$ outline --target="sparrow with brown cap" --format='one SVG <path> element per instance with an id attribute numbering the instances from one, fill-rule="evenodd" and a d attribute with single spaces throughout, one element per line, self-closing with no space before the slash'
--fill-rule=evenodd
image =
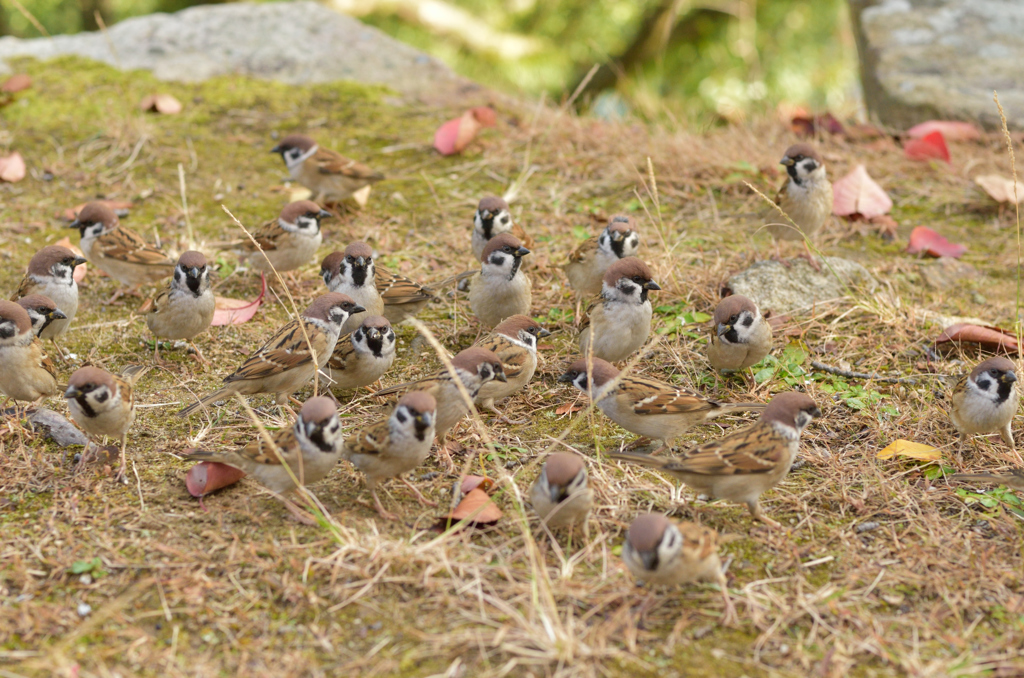
<path id="1" fill-rule="evenodd" d="M 551 530 L 574 525 L 585 525 L 590 512 L 594 504 L 594 492 L 589 486 L 586 468 L 580 456 L 567 453 L 554 453 L 548 457 L 530 491 L 531 504 L 535 512 Z"/>
<path id="2" fill-rule="evenodd" d="M 159 364 L 164 364 L 159 355 L 160 340 L 183 340 L 191 343 L 200 362 L 206 362 L 200 350 L 193 342 L 194 338 L 209 328 L 213 319 L 215 308 L 215 298 L 210 286 L 210 272 L 204 255 L 197 251 L 186 251 L 179 259 L 168 287 L 153 299 L 147 302 L 139 309 L 155 339 L 155 361 Z"/>
<path id="3" fill-rule="evenodd" d="M 384 175 L 359 162 L 348 158 L 332 150 L 320 147 L 312 138 L 301 134 L 289 134 L 282 139 L 270 151 L 280 155 L 293 179 L 312 191 L 314 201 L 326 204 L 335 204 L 354 196 L 362 191 L 368 194 L 368 188 L 373 184 L 384 179 Z"/>
<path id="4" fill-rule="evenodd" d="M 606 271 L 603 279 L 601 295 L 587 311 L 588 317 L 581 326 L 580 343 L 580 352 L 585 357 L 593 356 L 611 362 L 617 362 L 626 359 L 645 344 L 650 333 L 653 314 L 648 292 L 662 289 L 653 279 L 653 274 L 645 263 L 636 257 L 627 257 L 613 262 Z"/>
<path id="5" fill-rule="evenodd" d="M 40 335 L 40 339 L 48 339 L 54 342 L 54 346 L 62 353 L 56 342 L 57 338 L 64 334 L 77 313 L 79 302 L 79 289 L 74 276 L 75 269 L 87 260 L 69 249 L 58 245 L 51 245 L 42 248 L 30 260 L 26 274 L 11 300 L 15 301 L 19 298 L 34 294 L 40 294 L 52 300 L 56 306 L 64 315 L 66 319 L 56 319 L 50 322 Z"/>

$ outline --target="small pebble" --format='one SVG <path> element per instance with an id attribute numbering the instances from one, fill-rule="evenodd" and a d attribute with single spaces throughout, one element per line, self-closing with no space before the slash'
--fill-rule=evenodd
<path id="1" fill-rule="evenodd" d="M 864 522 L 857 525 L 855 529 L 858 533 L 862 533 L 875 530 L 881 525 L 877 522 Z"/>
<path id="2" fill-rule="evenodd" d="M 83 618 L 89 615 L 92 611 L 91 606 L 84 602 L 80 602 L 77 607 L 77 612 L 79 616 Z"/>
<path id="3" fill-rule="evenodd" d="M 87 573 L 80 575 L 79 579 L 80 583 L 87 586 L 92 583 L 92 576 Z"/>

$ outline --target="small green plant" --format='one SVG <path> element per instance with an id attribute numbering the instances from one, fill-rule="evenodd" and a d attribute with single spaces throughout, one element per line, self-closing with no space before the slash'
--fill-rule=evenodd
<path id="1" fill-rule="evenodd" d="M 538 316 L 534 319 L 541 323 L 572 323 L 574 319 L 574 311 L 566 309 L 556 308 L 551 308 L 545 316 Z"/>
<path id="2" fill-rule="evenodd" d="M 861 410 L 879 403 L 885 396 L 878 391 L 865 389 L 861 384 L 849 383 L 843 378 L 832 375 L 816 374 L 814 379 L 821 382 L 820 387 L 824 392 L 838 396 L 843 403 L 854 410 Z"/>
<path id="3" fill-rule="evenodd" d="M 755 382 L 759 384 L 767 382 L 776 377 L 781 378 L 787 385 L 792 386 L 802 384 L 806 381 L 807 373 L 802 366 L 809 356 L 808 351 L 798 344 L 792 343 L 785 347 L 778 357 L 770 354 L 760 363 L 754 366 L 755 373 L 754 378 Z"/>
<path id="4" fill-rule="evenodd" d="M 79 575 L 88 573 L 95 579 L 100 577 L 107 573 L 102 568 L 102 563 L 99 557 L 95 557 L 90 560 L 83 560 L 75 561 L 69 569 L 72 574 Z"/>
<path id="5" fill-rule="evenodd" d="M 978 503 L 986 508 L 993 509 L 1000 505 L 1007 510 L 1019 517 L 1024 518 L 1024 502 L 1011 490 L 1004 486 L 1000 486 L 983 494 L 964 488 L 957 489 L 956 493 L 968 505 Z"/>
<path id="6" fill-rule="evenodd" d="M 663 317 L 663 322 L 657 330 L 658 334 L 665 335 L 677 334 L 699 340 L 702 336 L 696 331 L 681 329 L 687 325 L 693 325 L 705 323 L 713 317 L 703 312 L 686 310 L 681 303 L 672 305 L 664 305 L 656 307 L 656 312 Z"/>

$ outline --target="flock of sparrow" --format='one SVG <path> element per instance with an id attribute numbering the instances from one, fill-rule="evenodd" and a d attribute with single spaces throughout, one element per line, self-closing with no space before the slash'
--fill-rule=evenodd
<path id="1" fill-rule="evenodd" d="M 641 237 L 629 216 L 611 217 L 602 233 L 580 244 L 563 268 L 570 286 L 581 296 L 594 298 L 580 329 L 579 356 L 558 379 L 586 393 L 607 417 L 628 431 L 662 442 L 654 454 L 613 453 L 609 457 L 659 468 L 698 492 L 746 505 L 754 518 L 779 528 L 760 508 L 759 497 L 786 476 L 796 455 L 802 430 L 821 413 L 814 401 L 800 390 L 777 394 L 769 403 L 725 403 L 661 381 L 624 372 L 616 367 L 646 345 L 652 326 L 651 293 L 660 289 L 650 269 L 637 255 Z M 186 457 L 234 465 L 278 495 L 298 518 L 309 518 L 283 495 L 324 478 L 343 457 L 364 474 L 378 514 L 390 519 L 375 490 L 387 478 L 401 478 L 422 503 L 431 503 L 401 475 L 424 463 L 437 436 L 439 460 L 452 468 L 445 437 L 472 410 L 470 402 L 501 415 L 494 404 L 527 387 L 538 367 L 537 341 L 549 333 L 530 317 L 532 282 L 523 268 L 531 241 L 500 197 L 485 197 L 476 210 L 470 243 L 479 268 L 456 277 L 479 324 L 491 331 L 431 376 L 378 391 L 375 395 L 401 395 L 388 418 L 355 432 L 343 432 L 334 399 L 314 396 L 301 405 L 293 426 L 233 451 L 190 450 Z M 82 257 L 62 246 L 46 246 L 35 255 L 12 301 L 0 301 L 0 391 L 16 401 L 31 402 L 60 393 L 56 368 L 44 353 L 39 339 L 58 340 L 74 319 L 80 302 L 73 270 L 86 260 L 130 290 L 171 277 L 168 287 L 141 308 L 159 350 L 160 339 L 192 341 L 210 326 L 215 308 L 207 259 L 200 251 L 186 251 L 175 261 L 125 226 L 103 203 L 88 203 L 70 226 L 80 230 Z M 375 266 L 372 248 L 356 241 L 322 260 L 321 274 L 327 290 L 222 380 L 223 386 L 178 412 L 184 418 L 237 395 L 273 394 L 282 408 L 319 373 L 334 391 L 368 387 L 389 371 L 397 353 L 393 325 L 420 312 L 437 297 L 431 289 Z M 321 147 L 304 135 L 289 135 L 271 150 L 281 155 L 292 177 L 312 191 L 313 201 L 292 202 L 241 246 L 251 269 L 289 274 L 311 262 L 322 244 L 320 221 L 330 213 L 318 206 L 338 203 L 384 177 L 370 168 Z M 652 584 L 676 584 L 698 580 L 725 582 L 717 552 L 719 537 L 713 529 L 648 513 L 633 520 L 621 556 L 635 576 Z M 89 435 L 120 438 L 120 479 L 124 478 L 127 435 L 135 417 L 134 381 L 144 371 L 133 367 L 118 375 L 88 365 L 71 374 L 64 393 L 72 419 Z M 960 436 L 998 431 L 1012 448 L 1011 422 L 1018 404 L 1014 363 L 998 356 L 981 362 L 954 387 L 949 415 Z M 807 143 L 789 147 L 781 161 L 789 175 L 776 200 L 790 223 L 767 226 L 778 240 L 807 240 L 831 217 L 832 191 L 821 156 Z M 735 295 L 724 298 L 715 309 L 706 358 L 717 372 L 743 372 L 763 359 L 772 349 L 772 328 L 751 299 Z M 584 463 L 578 454 L 550 454 L 530 492 L 533 509 L 551 530 L 584 524 L 595 502 Z M 757 422 L 672 457 L 655 457 L 692 427 L 722 414 L 759 410 Z M 727 615 L 734 614 L 726 593 Z"/>

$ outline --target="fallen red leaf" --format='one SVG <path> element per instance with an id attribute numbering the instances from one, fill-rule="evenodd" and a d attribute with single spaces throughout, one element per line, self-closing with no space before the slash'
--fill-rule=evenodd
<path id="1" fill-rule="evenodd" d="M 186 486 L 191 496 L 199 498 L 237 482 L 246 475 L 243 471 L 231 466 L 216 462 L 204 462 L 197 464 L 190 469 L 186 477 Z"/>
<path id="2" fill-rule="evenodd" d="M 799 136 L 814 136 L 818 130 L 837 135 L 843 135 L 846 131 L 842 123 L 838 120 L 829 112 L 825 112 L 814 116 L 804 115 L 797 115 L 792 118 L 790 125 L 795 134 Z"/>
<path id="3" fill-rule="evenodd" d="M 912 254 L 925 253 L 931 256 L 959 258 L 967 251 L 967 246 L 950 242 L 933 230 L 923 226 L 919 226 L 914 228 L 911 234 L 906 252 Z"/>
<path id="4" fill-rule="evenodd" d="M 937 159 L 950 163 L 951 158 L 942 132 L 936 130 L 920 138 L 912 138 L 904 144 L 905 155 L 908 159 L 922 161 Z"/>
<path id="5" fill-rule="evenodd" d="M 975 183 L 980 187 L 992 198 L 998 202 L 1014 204 L 1024 200 L 1024 184 L 1018 180 L 1016 183 L 1012 180 L 998 175 L 983 175 L 975 178 Z"/>
<path id="6" fill-rule="evenodd" d="M 26 166 L 24 160 L 19 152 L 16 151 L 9 156 L 0 157 L 0 181 L 8 182 L 12 183 L 20 181 L 26 177 Z"/>
<path id="7" fill-rule="evenodd" d="M 215 297 L 215 310 L 211 326 L 219 326 L 245 323 L 253 317 L 263 302 L 267 288 L 266 276 L 261 273 L 261 290 L 258 297 L 252 301 L 238 300 L 220 297 Z"/>
<path id="8" fill-rule="evenodd" d="M 152 94 L 143 98 L 140 104 L 140 109 L 144 111 L 155 112 L 168 115 L 180 113 L 183 109 L 183 105 L 173 96 L 169 94 Z"/>
<path id="9" fill-rule="evenodd" d="M 981 139 L 981 133 L 979 129 L 969 122 L 953 121 L 942 121 L 932 120 L 918 124 L 906 131 L 909 138 L 924 138 L 934 132 L 940 132 L 947 139 L 956 141 Z"/>
<path id="10" fill-rule="evenodd" d="M 0 91 L 8 93 L 15 93 L 30 88 L 33 81 L 29 75 L 22 73 L 12 75 L 0 87 Z"/>
<path id="11" fill-rule="evenodd" d="M 572 412 L 581 411 L 584 406 L 573 403 L 566 403 L 557 407 L 555 411 L 556 415 L 560 416 Z"/>
<path id="12" fill-rule="evenodd" d="M 935 341 L 936 344 L 952 342 L 960 343 L 964 342 L 971 343 L 976 343 L 987 349 L 1011 352 L 1017 353 L 1019 349 L 1016 337 L 1001 328 L 961 323 L 948 326 Z"/>
<path id="13" fill-rule="evenodd" d="M 462 482 L 460 490 L 463 495 L 475 489 L 479 488 L 485 491 L 493 489 L 495 483 L 493 479 L 483 476 L 470 475 L 465 477 Z"/>
<path id="14" fill-rule="evenodd" d="M 860 215 L 867 219 L 888 213 L 894 204 L 887 194 L 868 174 L 864 165 L 857 165 L 850 173 L 833 183 L 833 213 L 838 216 L 847 216 Z"/>
<path id="15" fill-rule="evenodd" d="M 439 127 L 435 134 L 433 145 L 436 150 L 443 155 L 452 155 L 463 151 L 482 128 L 495 126 L 496 122 L 496 113 L 490 107 L 478 107 L 465 111 L 461 117 L 447 121 Z"/>
<path id="16" fill-rule="evenodd" d="M 53 244 L 68 248 L 77 255 L 84 257 L 84 254 L 81 249 L 71 243 L 69 237 L 66 237 Z M 76 283 L 81 283 L 87 275 L 87 264 L 83 263 L 76 267 L 73 274 L 73 277 Z"/>
<path id="17" fill-rule="evenodd" d="M 477 528 L 494 526 L 503 515 L 500 509 L 487 494 L 483 489 L 477 488 L 468 492 L 454 509 L 446 516 L 440 519 L 434 528 L 440 531 L 447 531 L 458 522 L 466 520 L 466 525 Z"/>
<path id="18" fill-rule="evenodd" d="M 113 211 L 120 217 L 126 216 L 128 210 L 134 206 L 133 202 L 120 200 L 96 200 L 95 202 L 104 205 Z M 71 208 L 65 209 L 60 215 L 68 221 L 73 221 L 88 203 L 81 203 Z"/>

